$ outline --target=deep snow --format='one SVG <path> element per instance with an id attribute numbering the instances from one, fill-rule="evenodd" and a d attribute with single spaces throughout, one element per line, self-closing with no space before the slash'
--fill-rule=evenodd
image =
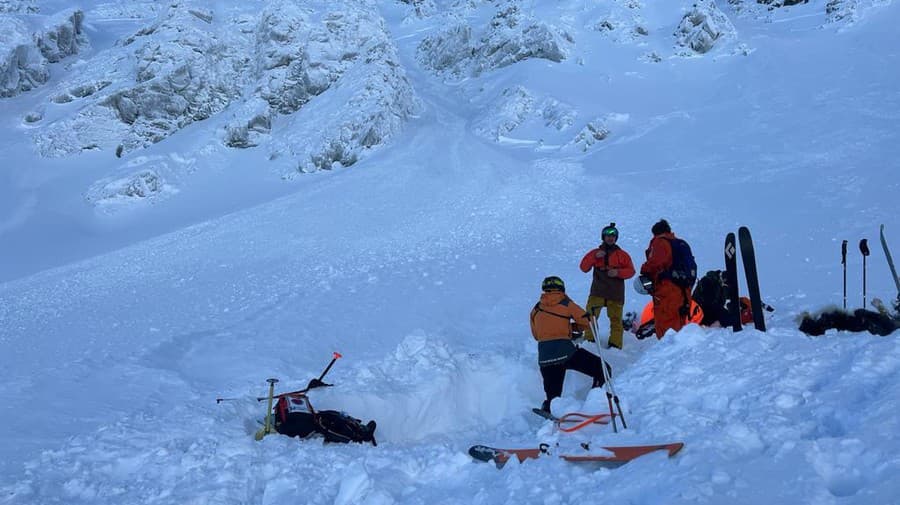
<path id="1" fill-rule="evenodd" d="M 381 13 L 422 108 L 394 138 L 352 166 L 283 180 L 260 148 L 236 151 L 215 143 L 227 118 L 195 122 L 165 140 L 119 159 L 107 152 L 53 160 L 38 156 L 22 117 L 47 101 L 50 87 L 0 101 L 0 232 L 4 245 L 0 250 L 0 501 L 7 503 L 575 503 L 900 503 L 897 402 L 900 385 L 900 347 L 896 338 L 834 332 L 812 339 L 795 330 L 798 313 L 841 302 L 840 241 L 848 238 L 849 305 L 862 304 L 859 238 L 869 238 L 868 298 L 897 296 L 876 237 L 883 222 L 895 255 L 900 254 L 898 154 L 900 10 L 893 2 L 853 2 L 855 15 L 830 23 L 825 0 L 773 11 L 739 2 L 718 2 L 737 32 L 706 54 L 686 56 L 673 35 L 690 3 L 570 2 L 513 2 L 529 15 L 566 31 L 575 40 L 562 63 L 533 58 L 471 75 L 436 73 L 421 63 L 420 41 L 447 25 L 448 11 L 480 32 L 502 6 L 481 2 L 431 2 L 433 13 L 420 18 L 403 2 L 364 2 Z M 596 427 L 564 435 L 530 412 L 543 398 L 527 317 L 545 275 L 561 275 L 575 300 L 583 303 L 591 280 L 576 265 L 610 220 L 619 224 L 622 246 L 640 263 L 652 223 L 664 216 L 692 245 L 702 270 L 721 268 L 723 235 L 745 224 L 754 232 L 764 298 L 776 308 L 768 333 L 689 327 L 660 341 L 626 338 L 624 352 L 607 351 L 630 426 L 623 434 Z M 297 389 L 321 372 L 335 350 L 344 355 L 327 377 L 336 386 L 312 394 L 313 405 L 379 421 L 378 446 L 334 446 L 273 436 L 254 442 L 267 376 L 280 378 L 279 390 Z M 497 470 L 466 455 L 469 445 L 533 446 L 542 441 L 572 450 L 588 439 L 595 445 L 684 441 L 685 449 L 672 460 L 656 454 L 612 470 L 547 458 Z M 87 198 L 94 184 L 149 164 L 169 167 L 171 195 L 98 210 Z M 84 5 L 89 46 L 81 64 L 145 23 L 123 15 L 129 3 Z M 585 378 L 571 373 L 554 412 L 603 412 L 606 400 Z M 587 146 L 574 141 L 590 121 L 607 126 L 610 135 Z M 648 36 L 597 30 L 603 19 L 644 26 Z M 511 88 L 533 97 L 497 108 Z M 637 310 L 648 300 L 628 289 L 627 309 Z M 51 65 L 51 87 L 68 72 L 63 63 Z M 33 2 L 54 13 L 61 2 Z M 239 398 L 218 405 L 216 396 Z"/>

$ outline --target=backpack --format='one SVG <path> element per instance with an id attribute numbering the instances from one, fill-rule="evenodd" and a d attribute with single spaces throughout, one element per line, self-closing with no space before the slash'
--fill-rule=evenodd
<path id="1" fill-rule="evenodd" d="M 692 288 L 697 278 L 697 266 L 690 247 L 687 242 L 679 238 L 668 239 L 672 250 L 672 267 L 665 273 L 665 277 L 671 279 L 674 284 L 684 288 Z"/>
<path id="2" fill-rule="evenodd" d="M 367 424 L 363 425 L 361 420 L 345 414 L 347 413 L 330 410 L 316 412 L 316 416 L 317 420 L 318 432 L 324 436 L 326 442 L 336 442 L 340 443 L 357 442 L 370 442 L 374 445 L 377 445 L 374 436 L 376 425 L 374 420 L 368 422 Z"/>
<path id="3" fill-rule="evenodd" d="M 281 396 L 274 409 L 275 417 L 275 429 L 279 433 L 287 436 L 305 438 L 315 433 L 322 434 L 326 442 L 336 442 L 340 443 L 357 442 L 369 442 L 377 446 L 374 436 L 376 425 L 375 421 L 370 421 L 364 425 L 361 421 L 342 412 L 330 410 L 320 411 L 315 411 L 312 407 L 306 394 Z"/>
<path id="4" fill-rule="evenodd" d="M 726 310 L 727 296 L 726 282 L 724 272 L 720 270 L 713 270 L 707 272 L 703 277 L 699 279 L 692 295 L 692 299 L 698 303 L 704 312 L 704 317 L 701 325 L 708 326 L 718 321 L 724 326 L 730 325 L 729 322 L 730 317 Z"/>

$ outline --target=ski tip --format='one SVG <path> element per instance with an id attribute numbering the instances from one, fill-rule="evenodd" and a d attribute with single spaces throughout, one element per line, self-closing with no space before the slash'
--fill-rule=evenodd
<path id="1" fill-rule="evenodd" d="M 496 456 L 498 452 L 496 449 L 487 446 L 481 445 L 474 445 L 469 448 L 468 452 L 470 456 L 477 460 L 487 462 L 492 461 Z"/>
<path id="2" fill-rule="evenodd" d="M 681 442 L 675 442 L 677 443 L 668 444 L 667 448 L 669 458 L 674 456 L 683 449 L 685 443 Z"/>
<path id="3" fill-rule="evenodd" d="M 481 445 L 474 445 L 469 448 L 468 452 L 471 457 L 477 461 L 484 462 L 493 462 L 498 469 L 503 467 L 509 458 L 502 457 L 502 451 L 492 447 Z"/>

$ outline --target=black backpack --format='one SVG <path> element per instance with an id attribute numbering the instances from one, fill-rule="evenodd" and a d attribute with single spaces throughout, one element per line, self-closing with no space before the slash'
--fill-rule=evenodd
<path id="1" fill-rule="evenodd" d="M 697 283 L 692 295 L 692 299 L 700 306 L 703 311 L 704 315 L 701 325 L 708 326 L 718 321 L 724 326 L 729 325 L 730 317 L 727 311 L 727 290 L 724 272 L 720 270 L 713 270 L 707 272 Z"/>
<path id="2" fill-rule="evenodd" d="M 275 429 L 279 433 L 287 436 L 305 438 L 315 433 L 322 434 L 326 442 L 349 443 L 347 442 L 369 442 L 377 446 L 374 436 L 376 425 L 374 420 L 364 424 L 360 420 L 341 412 L 332 410 L 316 411 L 312 408 L 307 396 L 301 394 L 284 396 L 280 397 L 274 409 L 275 419 Z"/>
<path id="3" fill-rule="evenodd" d="M 672 266 L 664 275 L 677 285 L 684 288 L 692 288 L 697 279 L 697 266 L 689 244 L 682 239 L 678 238 L 669 239 L 672 251 Z"/>

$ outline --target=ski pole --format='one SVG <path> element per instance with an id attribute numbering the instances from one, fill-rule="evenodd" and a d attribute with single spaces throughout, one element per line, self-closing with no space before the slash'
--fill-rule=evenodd
<path id="1" fill-rule="evenodd" d="M 267 435 L 271 433 L 271 420 L 274 389 L 275 385 L 279 380 L 275 378 L 270 378 L 266 380 L 269 384 L 269 389 L 267 407 L 264 428 L 258 431 L 255 435 L 255 439 L 258 441 L 263 439 Z"/>
<path id="2" fill-rule="evenodd" d="M 605 366 L 603 370 L 606 375 L 606 380 L 609 390 L 611 393 L 618 412 L 618 416 L 621 420 L 623 428 L 627 429 L 627 427 L 623 413 L 621 408 L 619 399 L 615 391 L 614 385 L 611 373 Z M 595 338 L 595 342 L 598 348 L 598 357 L 600 353 L 600 342 Z M 599 324 L 594 318 L 594 324 L 595 328 L 599 328 Z"/>
<path id="3" fill-rule="evenodd" d="M 861 239 L 859 243 L 859 249 L 863 256 L 863 306 L 864 310 L 866 306 L 866 259 L 870 252 L 867 243 L 867 239 Z"/>
<path id="4" fill-rule="evenodd" d="M 847 308 L 847 274 L 846 263 L 847 249 L 848 241 L 843 239 L 842 246 L 842 259 L 841 261 L 843 269 L 843 309 L 846 310 Z"/>
<path id="5" fill-rule="evenodd" d="M 601 370 L 604 380 L 604 387 L 608 403 L 609 412 L 614 432 L 618 432 L 612 400 L 612 395 L 608 386 L 609 383 L 607 375 L 606 365 L 601 356 L 599 356 L 601 361 Z M 593 316 L 589 316 L 589 325 L 594 336 L 594 340 L 599 350 L 599 337 L 598 326 Z"/>
<path id="6" fill-rule="evenodd" d="M 337 352 L 333 352 L 333 358 L 318 378 L 311 380 L 308 386 L 303 389 L 279 394 L 274 396 L 274 398 L 280 398 L 286 396 L 296 395 L 305 393 L 314 388 L 328 385 L 321 382 L 324 377 L 330 370 L 336 361 L 340 358 L 343 358 L 341 354 Z M 267 397 L 257 397 L 257 401 L 262 401 L 267 399 Z"/>
<path id="7" fill-rule="evenodd" d="M 601 361 L 601 367 L 604 379 L 610 415 L 612 421 L 614 432 L 618 432 L 615 418 L 617 417 L 613 411 L 612 403 L 614 402 L 623 426 L 623 430 L 628 428 L 622 411 L 619 399 L 615 392 L 611 376 L 607 367 L 607 362 L 602 358 L 598 335 L 599 326 L 595 318 L 590 317 L 589 322 L 595 337 L 594 341 L 598 350 L 598 356 Z"/>
<path id="8" fill-rule="evenodd" d="M 895 285 L 898 292 L 897 299 L 900 303 L 900 277 L 898 277 L 895 267 L 884 233 L 884 226 L 883 223 L 880 227 L 880 239 Z"/>

